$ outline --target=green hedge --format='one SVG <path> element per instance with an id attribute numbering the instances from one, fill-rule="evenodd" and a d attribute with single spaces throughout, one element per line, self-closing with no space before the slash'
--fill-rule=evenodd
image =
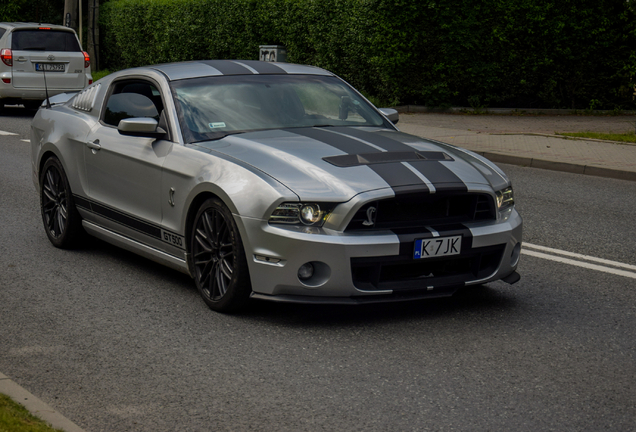
<path id="1" fill-rule="evenodd" d="M 366 93 L 386 103 L 403 104 L 520 107 L 633 109 L 636 78 L 636 14 L 627 0 L 392 0 L 111 0 L 102 6 L 100 20 L 107 68 L 114 69 L 156 63 L 208 58 L 258 59 L 258 45 L 281 44 L 288 48 L 288 61 L 319 66 L 333 71 Z"/>

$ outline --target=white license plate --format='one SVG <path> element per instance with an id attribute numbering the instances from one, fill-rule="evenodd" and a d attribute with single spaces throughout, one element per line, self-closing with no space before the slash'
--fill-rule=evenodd
<path id="1" fill-rule="evenodd" d="M 35 64 L 36 68 L 36 71 L 59 72 L 64 72 L 65 70 L 65 65 L 62 63 L 37 63 Z"/>
<path id="2" fill-rule="evenodd" d="M 461 251 L 461 243 L 462 235 L 457 236 L 447 237 L 440 237 L 428 239 L 420 239 L 415 241 L 414 254 L 414 259 L 420 259 L 425 258 L 458 255 Z"/>

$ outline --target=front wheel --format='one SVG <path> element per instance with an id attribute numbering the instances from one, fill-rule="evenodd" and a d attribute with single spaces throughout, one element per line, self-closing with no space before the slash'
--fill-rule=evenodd
<path id="1" fill-rule="evenodd" d="M 44 164 L 40 177 L 40 200 L 42 219 L 47 236 L 53 245 L 59 248 L 70 248 L 76 245 L 82 234 L 81 218 L 75 207 L 67 177 L 61 164 L 57 158 L 51 157 Z"/>
<path id="2" fill-rule="evenodd" d="M 190 239 L 193 275 L 198 289 L 205 302 L 211 309 L 221 312 L 235 312 L 245 307 L 251 292 L 251 288 L 248 268 L 244 250 L 238 229 L 230 211 L 219 199 L 212 198 L 205 201 L 201 206 L 195 217 Z"/>

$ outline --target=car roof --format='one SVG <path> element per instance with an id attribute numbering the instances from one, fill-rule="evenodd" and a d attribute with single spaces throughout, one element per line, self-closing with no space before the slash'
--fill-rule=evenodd
<path id="1" fill-rule="evenodd" d="M 185 79 L 212 76 L 243 75 L 250 75 L 263 74 L 267 75 L 298 74 L 333 76 L 331 72 L 316 67 L 289 63 L 277 63 L 252 60 L 202 60 L 186 62 L 155 65 L 146 67 L 161 72 L 167 76 L 170 81 Z"/>
<path id="2" fill-rule="evenodd" d="M 65 26 L 45 23 L 23 22 L 0 22 L 0 26 L 6 27 L 10 29 L 30 29 L 28 28 L 37 29 L 43 27 L 49 28 L 53 30 L 62 30 L 71 32 L 75 32 L 73 29 Z"/>

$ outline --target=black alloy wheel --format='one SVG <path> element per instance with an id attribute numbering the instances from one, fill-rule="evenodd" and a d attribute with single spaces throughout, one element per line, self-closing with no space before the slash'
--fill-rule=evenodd
<path id="1" fill-rule="evenodd" d="M 204 202 L 195 216 L 190 242 L 192 257 L 192 272 L 198 289 L 205 302 L 211 309 L 221 312 L 236 312 L 245 306 L 251 292 L 251 288 L 245 253 L 236 224 L 230 211 L 220 200 L 212 198 Z"/>
<path id="2" fill-rule="evenodd" d="M 46 162 L 43 167 L 40 178 L 40 201 L 42 218 L 47 236 L 53 245 L 60 248 L 70 248 L 76 244 L 81 234 L 81 218 L 74 205 L 72 194 L 63 167 L 57 158 L 51 157 Z"/>

